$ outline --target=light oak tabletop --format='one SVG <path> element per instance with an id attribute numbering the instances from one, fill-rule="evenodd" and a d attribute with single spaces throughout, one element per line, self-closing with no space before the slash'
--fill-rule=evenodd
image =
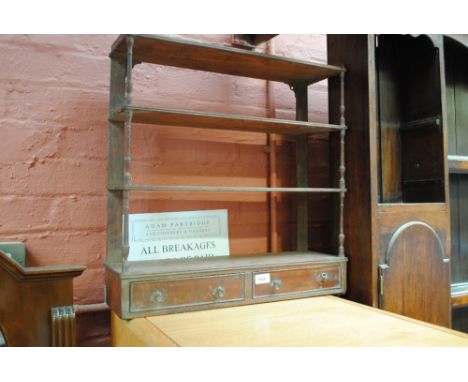
<path id="1" fill-rule="evenodd" d="M 401 316 L 332 296 L 325 296 L 219 309 L 146 317 L 125 321 L 112 314 L 112 339 L 115 346 L 255 346 L 468 346 L 468 335 L 463 333 Z"/>

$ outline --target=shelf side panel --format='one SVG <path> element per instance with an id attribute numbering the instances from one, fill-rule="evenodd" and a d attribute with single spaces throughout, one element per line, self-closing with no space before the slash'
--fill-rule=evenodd
<path id="1" fill-rule="evenodd" d="M 107 218 L 107 251 L 106 262 L 119 262 L 121 258 L 122 214 L 123 192 L 120 190 L 108 190 Z M 108 152 L 108 184 L 123 184 L 123 137 L 124 123 L 110 121 L 108 131 L 109 135 Z M 111 59 L 111 66 L 110 101 L 109 107 L 110 113 L 121 108 L 125 98 L 125 75 L 126 71 L 125 64 L 122 60 Z"/>

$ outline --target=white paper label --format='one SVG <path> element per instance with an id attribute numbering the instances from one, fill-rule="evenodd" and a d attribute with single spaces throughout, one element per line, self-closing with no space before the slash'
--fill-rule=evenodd
<path id="1" fill-rule="evenodd" d="M 219 256 L 229 256 L 229 246 L 227 210 L 210 210 L 206 211 L 190 211 L 161 213 L 129 214 L 129 239 L 130 251 L 128 261 L 134 261 L 183 258 L 197 258 Z"/>
<path id="2" fill-rule="evenodd" d="M 255 275 L 255 285 L 265 284 L 270 283 L 270 273 L 265 273 L 263 274 L 259 274 Z"/>

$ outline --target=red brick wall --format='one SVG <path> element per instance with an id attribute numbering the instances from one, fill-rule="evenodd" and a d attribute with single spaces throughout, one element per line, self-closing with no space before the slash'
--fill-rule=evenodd
<path id="1" fill-rule="evenodd" d="M 25 241 L 30 265 L 84 264 L 88 269 L 75 282 L 75 304 L 101 303 L 104 298 L 104 269 L 106 230 L 107 126 L 109 78 L 109 49 L 116 35 L 1 35 L 0 40 L 0 120 L 2 136 L 0 142 L 0 241 Z M 133 176 L 136 183 L 245 185 L 262 186 L 267 184 L 268 157 L 265 153 L 266 135 L 257 134 L 190 130 L 182 128 L 153 128 L 135 126 Z M 189 71 L 143 64 L 135 67 L 135 103 L 142 105 L 267 116 L 267 86 L 265 81 Z M 259 194 L 161 194 L 138 194 L 131 204 L 132 212 L 152 212 L 178 210 L 228 208 L 232 254 L 268 251 L 268 205 L 266 196 Z M 273 48 L 276 54 L 322 62 L 326 60 L 325 35 L 281 35 L 274 39 Z M 312 154 L 317 160 L 313 166 L 312 184 L 326 184 L 328 180 L 327 153 L 327 139 L 320 137 L 312 142 Z M 294 119 L 294 96 L 286 85 L 274 83 L 272 87 L 275 115 L 281 118 Z M 327 122 L 326 82 L 310 87 L 310 120 Z M 326 246 L 327 210 L 317 197 L 311 226 L 315 233 L 312 240 L 318 248 Z M 278 176 L 286 175 L 286 183 L 290 182 L 294 148 L 287 142 L 279 147 Z M 291 204 L 289 198 L 283 198 L 278 208 L 286 214 L 279 223 L 280 247 L 287 248 L 293 245 L 288 224 L 292 217 L 286 216 Z M 232 35 L 193 35 L 184 37 L 230 45 Z"/>

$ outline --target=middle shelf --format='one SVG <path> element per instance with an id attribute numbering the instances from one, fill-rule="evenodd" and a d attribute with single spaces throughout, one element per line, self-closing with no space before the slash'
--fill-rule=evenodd
<path id="1" fill-rule="evenodd" d="M 232 192 L 281 192 L 304 193 L 335 193 L 346 192 L 346 188 L 319 188 L 297 187 L 258 187 L 212 186 L 198 186 L 176 185 L 123 185 L 109 184 L 108 189 L 112 191 L 209 191 Z"/>
<path id="2" fill-rule="evenodd" d="M 130 105 L 125 107 L 119 112 L 112 115 L 110 120 L 116 122 L 125 122 L 127 118 L 127 112 L 132 112 L 132 122 L 144 124 L 149 124 L 171 126 L 177 126 L 225 130 L 230 130 L 250 132 L 269 133 L 298 135 L 318 133 L 335 132 L 346 130 L 346 126 L 319 123 L 288 120 L 259 117 L 192 111 L 176 109 L 169 109 L 142 107 Z"/>

